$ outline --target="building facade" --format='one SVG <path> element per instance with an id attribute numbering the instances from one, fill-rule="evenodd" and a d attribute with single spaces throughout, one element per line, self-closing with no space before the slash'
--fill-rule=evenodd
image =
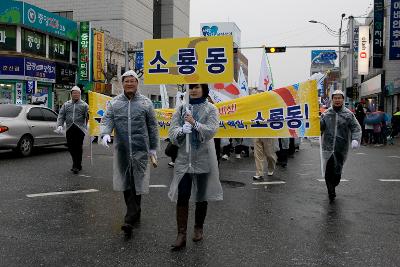
<path id="1" fill-rule="evenodd" d="M 189 37 L 189 22 L 190 0 L 140 0 L 136 1 L 126 0 L 88 0 L 84 1 L 78 0 L 49 0 L 45 1 L 39 0 L 27 0 L 27 2 L 37 5 L 52 12 L 71 19 L 77 22 L 90 21 L 92 28 L 105 32 L 105 54 L 106 62 L 104 68 L 112 77 L 108 82 L 107 91 L 111 90 L 111 94 L 115 95 L 122 92 L 121 81 L 121 73 L 127 69 L 125 65 L 125 49 L 124 42 L 129 42 L 128 51 L 136 51 L 143 48 L 143 41 L 147 39 L 160 38 Z M 142 80 L 140 86 L 141 93 L 147 96 L 155 102 L 160 101 L 160 90 L 158 86 L 145 86 Z M 172 98 L 176 97 L 177 86 L 168 85 L 167 89 L 168 95 Z M 135 65 L 136 53 L 129 53 L 129 68 L 134 68 Z M 170 101 L 171 104 L 176 101 Z"/>
<path id="2" fill-rule="evenodd" d="M 77 23 L 73 21 L 59 16 L 33 5 L 18 1 L 1 1 L 0 6 L 0 104 L 8 103 L 19 104 L 39 104 L 57 110 L 60 102 L 65 102 L 68 98 L 69 89 L 74 85 L 76 73 Z"/>

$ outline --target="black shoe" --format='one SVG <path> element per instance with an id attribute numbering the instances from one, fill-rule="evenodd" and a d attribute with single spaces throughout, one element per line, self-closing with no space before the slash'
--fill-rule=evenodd
<path id="1" fill-rule="evenodd" d="M 335 201 L 335 199 L 336 195 L 334 194 L 329 194 L 329 199 L 331 203 Z"/>
<path id="2" fill-rule="evenodd" d="M 79 173 L 79 169 L 77 168 L 72 168 L 71 170 L 74 174 L 78 174 Z"/>
<path id="3" fill-rule="evenodd" d="M 125 232 L 125 234 L 130 235 L 132 232 L 133 226 L 130 224 L 126 223 L 121 226 L 121 230 Z"/>

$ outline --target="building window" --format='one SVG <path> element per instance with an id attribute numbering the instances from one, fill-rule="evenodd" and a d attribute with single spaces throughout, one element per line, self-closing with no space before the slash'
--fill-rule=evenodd
<path id="1" fill-rule="evenodd" d="M 46 35 L 41 33 L 36 32 L 29 30 L 23 28 L 22 31 L 22 45 L 21 43 L 22 52 L 39 55 L 42 56 L 46 56 Z"/>
<path id="2" fill-rule="evenodd" d="M 154 0 L 153 3 L 153 38 L 156 39 L 161 39 L 161 0 Z"/>
<path id="3" fill-rule="evenodd" d="M 55 14 L 68 19 L 73 20 L 73 11 L 61 11 L 57 12 L 52 12 Z"/>
<path id="4" fill-rule="evenodd" d="M 55 59 L 57 59 L 65 61 L 69 61 L 70 51 L 70 42 L 65 40 L 50 36 L 50 41 L 49 54 L 50 58 Z"/>

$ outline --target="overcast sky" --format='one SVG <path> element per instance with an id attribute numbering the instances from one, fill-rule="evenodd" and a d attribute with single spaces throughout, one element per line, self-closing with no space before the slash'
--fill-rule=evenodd
<path id="1" fill-rule="evenodd" d="M 365 16 L 372 8 L 373 0 L 280 0 L 276 1 L 268 0 L 190 0 L 190 36 L 200 36 L 200 23 L 211 22 L 224 22 L 228 21 L 235 22 L 241 30 L 241 46 L 260 46 L 264 44 L 268 46 L 309 45 L 327 45 L 338 44 L 338 37 L 334 37 L 328 34 L 322 25 L 309 23 L 309 19 L 323 22 L 334 30 L 338 30 L 340 26 L 340 18 L 342 13 L 355 16 Z M 275 87 L 280 87 L 307 80 L 310 72 L 311 49 L 288 49 L 286 53 L 269 55 Z M 258 49 L 242 50 L 249 60 L 249 85 L 254 86 L 258 81 L 262 50 Z M 343 25 L 344 31 L 347 27 L 347 20 L 344 20 Z M 358 18 L 361 23 L 364 19 Z"/>

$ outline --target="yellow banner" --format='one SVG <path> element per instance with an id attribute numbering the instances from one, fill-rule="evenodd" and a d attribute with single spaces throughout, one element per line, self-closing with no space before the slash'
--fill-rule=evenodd
<path id="1" fill-rule="evenodd" d="M 105 53 L 104 42 L 104 33 L 99 31 L 94 31 L 93 56 L 93 80 L 96 81 L 103 81 L 105 80 L 104 71 Z"/>
<path id="2" fill-rule="evenodd" d="M 220 127 L 216 137 L 227 138 L 284 137 L 316 137 L 320 136 L 320 127 L 318 97 L 317 82 L 314 80 L 262 93 L 239 98 L 233 100 L 217 103 L 216 106 L 219 110 L 220 120 Z M 170 126 L 170 120 L 174 111 L 170 109 L 161 109 L 156 111 L 158 121 L 160 130 L 160 136 L 164 138 L 168 137 L 168 130 Z"/>
<path id="3" fill-rule="evenodd" d="M 232 82 L 233 78 L 234 67 L 233 56 L 233 41 L 232 36 L 219 36 L 215 37 L 178 38 L 172 39 L 153 39 L 144 41 L 144 84 L 179 84 L 202 83 L 217 83 Z"/>
<path id="4" fill-rule="evenodd" d="M 100 125 L 101 119 L 105 113 L 106 112 L 107 102 L 111 100 L 112 98 L 108 96 L 90 91 L 88 94 L 89 100 L 89 135 L 92 136 L 99 136 L 100 134 Z"/>

